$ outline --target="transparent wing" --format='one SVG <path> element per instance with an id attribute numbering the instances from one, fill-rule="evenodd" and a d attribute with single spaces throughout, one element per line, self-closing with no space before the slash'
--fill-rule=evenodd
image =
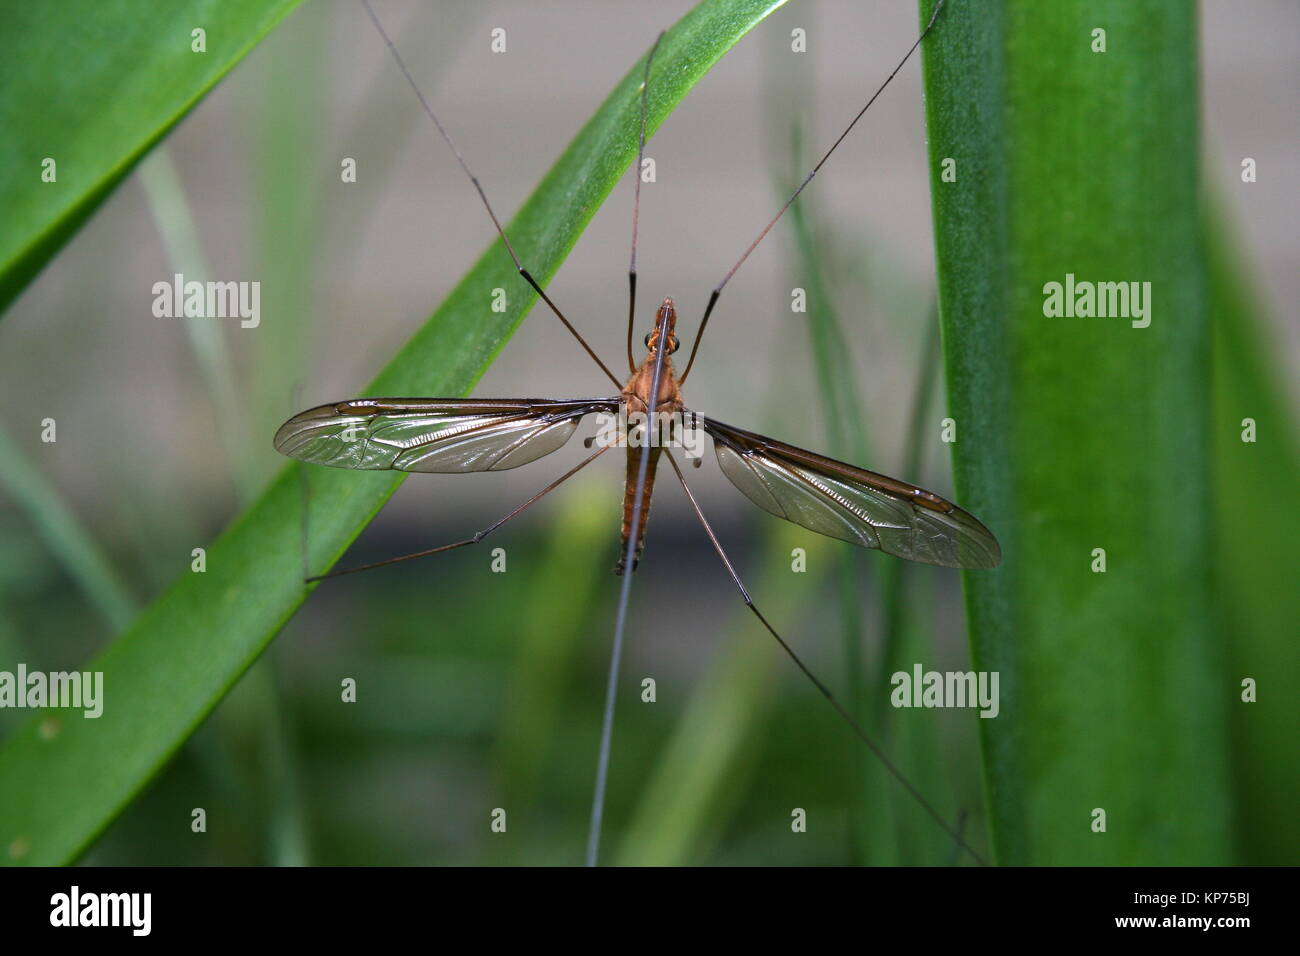
<path id="1" fill-rule="evenodd" d="M 716 454 L 724 474 L 744 494 L 765 511 L 821 534 L 922 563 L 959 568 L 994 568 L 1001 560 L 1000 548 L 994 536 L 974 516 L 937 495 L 915 486 L 705 418 L 704 427 L 714 439 Z"/>
<path id="2" fill-rule="evenodd" d="M 353 469 L 386 469 L 433 473 L 464 473 L 506 470 L 524 465 L 559 449 L 569 440 L 584 415 L 597 411 L 616 411 L 618 399 L 543 400 L 393 399 L 375 397 L 319 406 L 297 414 L 280 427 L 274 439 L 275 449 L 290 457 L 313 463 Z"/>

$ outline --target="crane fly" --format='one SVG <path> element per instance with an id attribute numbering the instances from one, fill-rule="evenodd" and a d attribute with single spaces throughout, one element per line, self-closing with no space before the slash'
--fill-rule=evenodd
<path id="1" fill-rule="evenodd" d="M 620 435 L 627 461 L 621 540 L 624 552 L 632 544 L 633 566 L 643 550 L 658 459 L 682 440 L 669 438 L 659 445 L 655 434 L 695 420 L 712 439 L 718 463 L 729 481 L 760 508 L 815 532 L 918 562 L 956 568 L 993 568 L 1001 557 L 996 539 L 974 516 L 931 491 L 696 414 L 686 407 L 670 354 L 676 347 L 676 308 L 670 297 L 658 308 L 655 328 L 648 335 L 648 354 L 617 397 L 566 399 L 363 398 L 318 406 L 295 415 L 278 430 L 274 446 L 283 454 L 306 462 L 353 469 L 388 469 L 424 473 L 466 473 L 508 470 L 528 464 L 565 446 L 587 415 L 598 414 L 646 422 Z M 646 481 L 638 498 L 635 488 L 642 456 L 649 456 Z M 641 520 L 633 542 L 633 514 L 639 501 Z M 658 392 L 651 389 L 662 354 Z M 582 463 L 590 462 L 616 444 L 608 444 Z M 614 571 L 624 573 L 623 559 Z"/>
<path id="2" fill-rule="evenodd" d="M 913 561 L 952 568 L 991 569 L 1002 557 L 995 537 L 976 517 L 941 496 L 917 486 L 695 413 L 686 406 L 681 390 L 694 365 L 705 329 L 723 288 L 910 57 L 934 25 L 943 4 L 941 0 L 907 54 L 711 294 L 684 370 L 679 376 L 670 357 L 679 349 L 676 303 L 665 297 L 644 340 L 646 355 L 638 365 L 632 348 L 636 309 L 636 241 L 641 179 L 637 174 L 629 271 L 628 378 L 620 382 L 522 264 L 476 177 L 429 106 L 367 0 L 361 1 L 427 114 L 473 184 L 517 270 L 619 391 L 610 397 L 565 399 L 361 398 L 317 406 L 293 416 L 279 428 L 273 443 L 279 452 L 303 462 L 352 469 L 458 474 L 512 470 L 564 448 L 588 415 L 637 425 L 615 429 L 615 437 L 519 506 L 470 538 L 403 556 L 307 578 L 311 582 L 469 546 L 484 539 L 614 447 L 627 447 L 620 558 L 614 571 L 623 577 L 587 862 L 594 863 L 602 810 L 615 683 L 625 621 L 629 581 L 645 546 L 646 527 L 658 464 L 666 459 L 700 523 L 749 609 L 856 733 L 936 822 L 980 863 L 985 862 L 911 784 L 758 610 L 705 516 L 672 450 L 683 445 L 683 429 L 700 429 L 711 438 L 722 474 L 746 497 L 767 512 L 811 531 Z M 645 149 L 646 91 L 662 32 L 647 56 L 640 92 L 639 172 Z"/>

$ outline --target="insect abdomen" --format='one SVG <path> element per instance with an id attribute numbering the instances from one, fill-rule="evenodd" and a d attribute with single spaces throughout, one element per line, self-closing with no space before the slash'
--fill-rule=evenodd
<path id="1" fill-rule="evenodd" d="M 621 544 L 620 555 L 614 571 L 619 575 L 624 574 L 628 542 L 631 535 L 637 478 L 642 456 L 646 450 L 639 447 L 629 447 L 627 456 L 623 518 L 620 539 Z M 650 459 L 641 499 L 640 519 L 632 570 L 635 570 L 643 549 L 656 471 L 661 449 L 656 447 L 650 449 Z"/>

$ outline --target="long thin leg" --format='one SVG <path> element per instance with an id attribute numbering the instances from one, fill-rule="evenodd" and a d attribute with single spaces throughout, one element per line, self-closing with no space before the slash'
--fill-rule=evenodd
<path id="1" fill-rule="evenodd" d="M 363 565 L 306 578 L 306 584 L 326 579 L 368 570 L 439 553 L 479 543 L 490 534 L 520 514 L 533 504 L 584 468 L 612 446 L 608 445 L 603 447 L 548 485 L 521 505 L 486 528 L 476 533 L 472 537 L 446 545 Z"/>
<path id="2" fill-rule="evenodd" d="M 395 45 L 386 32 L 368 0 L 360 0 L 375 27 L 386 44 L 399 68 L 415 93 L 423 109 L 454 154 L 459 164 L 471 181 L 503 242 L 518 272 L 549 307 L 592 359 L 619 389 L 624 384 L 618 380 L 522 264 L 491 205 L 478 179 L 472 172 L 462 154 L 432 110 L 428 102 L 419 88 Z"/>
<path id="3" fill-rule="evenodd" d="M 689 375 L 710 316 L 723 288 L 809 183 L 905 64 L 931 30 L 944 4 L 944 0 L 938 0 L 926 26 L 899 63 L 848 125 L 790 197 L 713 290 L 695 338 L 685 370 L 678 381 L 684 383 Z"/>
<path id="4" fill-rule="evenodd" d="M 610 667 L 608 671 L 602 729 L 587 846 L 586 865 L 593 868 L 598 862 L 617 690 L 630 596 L 631 581 L 635 577 L 636 551 L 643 520 L 643 494 L 647 483 L 650 463 L 653 457 L 646 448 L 640 459 L 635 486 L 629 534 L 621 565 L 629 571 L 622 575 Z M 665 325 L 658 325 L 661 336 L 652 373 L 646 416 L 647 423 L 655 420 L 656 402 L 668 352 L 666 346 L 667 330 Z"/>
<path id="5" fill-rule="evenodd" d="M 683 488 L 696 515 L 730 576 L 740 592 L 745 603 L 794 663 L 822 694 L 895 779 L 908 791 L 915 800 L 955 842 L 959 846 L 964 849 L 981 865 L 987 865 L 986 861 L 964 841 L 960 832 L 950 826 L 832 694 L 825 684 L 815 676 L 757 608 L 702 511 L 671 451 L 665 448 L 665 453 Z"/>
<path id="6" fill-rule="evenodd" d="M 964 808 L 960 808 L 957 815 L 956 827 L 958 834 L 964 834 L 966 824 L 968 816 L 968 811 Z M 955 844 L 951 850 L 951 855 L 948 862 L 949 866 L 958 866 L 960 862 L 961 847 Z"/>
<path id="7" fill-rule="evenodd" d="M 652 61 L 665 32 L 661 30 L 647 57 L 640 94 L 640 128 L 638 157 L 635 169 L 635 191 L 632 224 L 632 238 L 629 271 L 629 287 L 630 297 L 627 336 L 627 354 L 629 369 L 634 373 L 637 368 L 633 353 L 633 341 L 636 295 L 637 273 L 636 262 L 640 191 L 646 136 L 648 84 Z"/>

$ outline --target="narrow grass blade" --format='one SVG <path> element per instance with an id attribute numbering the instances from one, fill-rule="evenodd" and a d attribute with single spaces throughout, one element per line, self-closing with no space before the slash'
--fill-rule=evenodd
<path id="1" fill-rule="evenodd" d="M 548 762 L 548 754 L 560 746 L 556 734 L 563 694 L 583 648 L 581 639 L 592 622 L 606 620 L 601 614 L 608 611 L 609 566 L 592 560 L 611 539 L 608 514 L 591 506 L 597 476 L 577 485 L 557 503 L 556 526 L 563 529 L 550 546 L 531 587 L 515 635 L 515 662 L 497 740 L 497 771 L 494 776 L 504 805 L 521 808 L 537 805 L 537 792 Z M 564 601 L 554 600 L 557 593 L 566 596 Z"/>
<path id="2" fill-rule="evenodd" d="M 69 507 L 5 432 L 0 429 L 0 483 L 30 518 L 49 548 L 104 619 L 113 633 L 125 629 L 137 611 L 136 601 L 109 558 L 80 524 Z"/>
<path id="3" fill-rule="evenodd" d="M 667 866 L 705 863 L 735 794 L 742 792 L 752 763 L 756 732 L 761 729 L 780 682 L 773 679 L 788 665 L 769 637 L 756 627 L 753 616 L 737 598 L 735 615 L 714 658 L 692 692 L 619 841 L 614 861 L 623 866 Z M 774 521 L 765 528 L 765 545 L 759 551 L 773 555 L 757 576 L 753 592 L 762 607 L 790 607 L 795 591 L 802 595 L 817 593 L 818 574 L 801 575 L 792 587 L 788 556 L 792 547 L 809 545 L 809 535 Z M 813 541 L 810 567 L 826 567 L 828 547 Z M 733 585 L 719 567 L 715 586 L 732 591 Z M 802 696 L 812 707 L 819 703 L 809 695 Z"/>
<path id="4" fill-rule="evenodd" d="M 246 424 L 246 409 L 239 399 L 229 353 L 221 327 L 205 318 L 183 317 L 182 321 L 190 347 L 203 379 L 233 483 L 241 503 L 246 503 L 256 492 Z M 169 263 L 174 273 L 182 273 L 192 281 L 205 282 L 212 278 L 192 212 L 169 151 L 163 145 L 139 166 L 140 180 Z"/>

